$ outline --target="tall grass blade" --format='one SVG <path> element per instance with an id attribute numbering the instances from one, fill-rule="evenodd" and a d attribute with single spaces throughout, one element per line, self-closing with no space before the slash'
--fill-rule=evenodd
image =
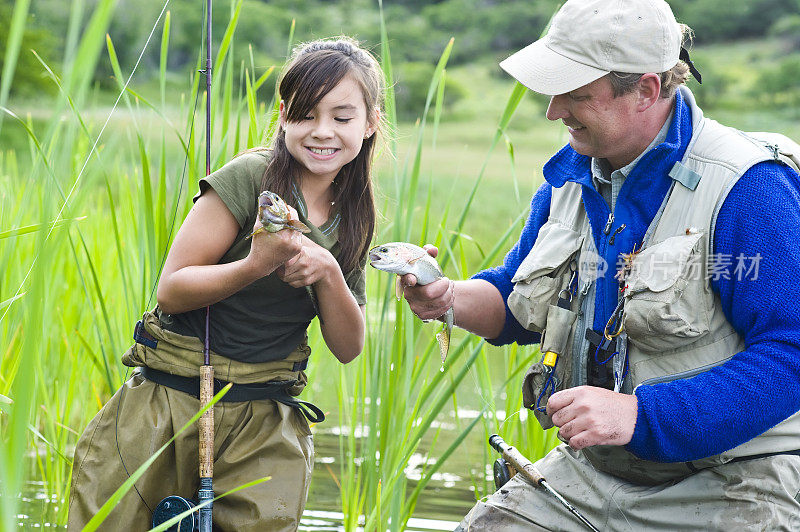
<path id="1" fill-rule="evenodd" d="M 72 95 L 78 101 L 82 101 L 83 96 L 93 77 L 101 51 L 102 36 L 107 32 L 116 4 L 115 0 L 98 0 L 87 25 L 83 29 L 72 66 L 67 72 L 67 76 L 65 80 L 65 85 L 68 94 Z"/>
<path id="2" fill-rule="evenodd" d="M 22 227 L 0 231 L 0 239 L 24 235 L 49 229 L 73 223 L 78 221 L 85 220 L 88 216 L 82 216 L 77 218 L 57 220 L 43 224 L 34 224 Z"/>
<path id="3" fill-rule="evenodd" d="M 26 293 L 24 292 L 13 297 L 0 302 L 0 309 L 2 309 L 12 304 L 14 301 L 18 300 L 23 297 Z"/>
<path id="4" fill-rule="evenodd" d="M 171 23 L 171 12 L 167 11 L 165 15 L 164 25 L 162 31 L 162 35 L 159 62 L 159 84 L 162 107 L 166 107 L 166 76 L 170 29 Z"/>

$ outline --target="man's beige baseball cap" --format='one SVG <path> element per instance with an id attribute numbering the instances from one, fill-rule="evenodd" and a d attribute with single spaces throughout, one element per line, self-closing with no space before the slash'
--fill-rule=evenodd
<path id="1" fill-rule="evenodd" d="M 533 91 L 547 95 L 557 95 L 569 92 L 600 78 L 612 71 L 628 73 L 665 72 L 678 63 L 681 46 L 681 31 L 668 4 L 663 0 L 568 0 L 554 17 L 547 35 L 499 63 L 502 69 Z"/>

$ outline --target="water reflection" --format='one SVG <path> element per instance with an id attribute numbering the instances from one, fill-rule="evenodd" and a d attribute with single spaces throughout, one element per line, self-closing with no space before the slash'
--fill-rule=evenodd
<path id="1" fill-rule="evenodd" d="M 419 498 L 412 518 L 405 529 L 409 532 L 422 532 L 452 530 L 473 505 L 475 499 L 472 483 L 472 477 L 485 477 L 488 471 L 480 464 L 473 464 L 473 468 L 465 468 L 455 460 L 452 465 L 437 472 L 426 486 L 425 496 Z M 339 427 L 332 425 L 329 429 L 316 431 L 314 436 L 316 452 L 315 468 L 307 505 L 299 530 L 306 531 L 344 531 L 340 494 L 336 476 L 339 470 Z M 66 530 L 65 526 L 53 525 L 60 506 L 67 503 L 47 496 L 44 483 L 32 482 L 27 484 L 21 500 L 20 513 L 17 517 L 20 530 L 56 529 Z M 431 464 L 436 460 L 417 453 L 411 457 L 405 471 L 410 490 L 414 489 L 426 464 Z"/>

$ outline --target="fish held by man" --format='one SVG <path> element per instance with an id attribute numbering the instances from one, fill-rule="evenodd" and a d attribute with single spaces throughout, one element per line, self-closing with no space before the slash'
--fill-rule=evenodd
<path id="1" fill-rule="evenodd" d="M 280 196 L 270 191 L 262 191 L 258 198 L 258 218 L 262 226 L 251 233 L 247 238 L 249 238 L 261 232 L 265 231 L 274 233 L 286 228 L 293 229 L 302 233 L 309 233 L 310 229 L 305 224 L 298 220 L 291 219 L 288 206 Z"/>
<path id="2" fill-rule="evenodd" d="M 392 242 L 373 247 L 369 252 L 370 264 L 377 269 L 398 275 L 412 274 L 416 277 L 418 285 L 426 285 L 444 277 L 442 270 L 435 259 L 427 253 L 425 249 L 409 243 L 401 242 Z M 444 363 L 449 350 L 450 340 L 454 319 L 454 312 L 451 306 L 444 315 L 445 326 L 436 336 L 439 344 L 442 363 Z M 398 291 L 398 299 L 402 293 Z"/>

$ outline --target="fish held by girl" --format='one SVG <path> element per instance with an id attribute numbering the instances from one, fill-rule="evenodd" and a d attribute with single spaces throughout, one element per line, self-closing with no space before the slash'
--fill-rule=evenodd
<path id="1" fill-rule="evenodd" d="M 401 242 L 392 242 L 373 247 L 369 252 L 369 262 L 374 268 L 401 276 L 407 274 L 412 274 L 416 277 L 418 285 L 426 285 L 444 277 L 442 270 L 435 259 L 427 253 L 425 249 L 409 243 Z M 444 363 L 449 350 L 450 340 L 454 319 L 454 312 L 452 307 L 443 315 L 445 326 L 436 336 L 439 344 L 442 363 Z M 398 288 L 397 295 L 399 299 L 403 293 Z"/>
<path id="2" fill-rule="evenodd" d="M 278 195 L 269 191 L 262 191 L 258 198 L 258 218 L 262 226 L 251 233 L 247 238 L 249 238 L 263 231 L 272 232 L 277 232 L 285 228 L 293 229 L 302 233 L 309 233 L 310 229 L 301 221 L 290 218 L 290 212 L 288 207 L 284 200 Z"/>

